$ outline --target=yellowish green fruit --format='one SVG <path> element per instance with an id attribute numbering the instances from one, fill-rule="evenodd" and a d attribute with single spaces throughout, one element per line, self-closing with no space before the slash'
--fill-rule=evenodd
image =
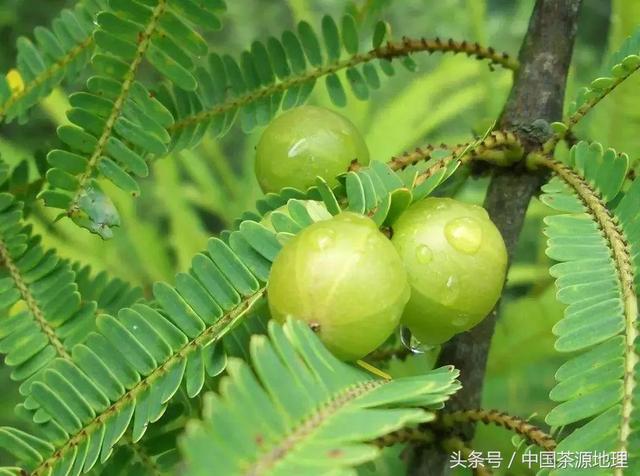
<path id="1" fill-rule="evenodd" d="M 269 305 L 273 318 L 283 323 L 288 316 L 305 321 L 316 331 L 323 342 L 335 355 L 344 360 L 355 360 L 363 357 L 375 349 L 389 337 L 398 324 L 405 305 L 409 297 L 409 287 L 406 274 L 401 259 L 391 243 L 380 231 L 371 219 L 349 212 L 343 212 L 335 217 L 312 224 L 289 241 L 276 258 L 273 264 L 267 288 Z"/>
<path id="2" fill-rule="evenodd" d="M 346 171 L 353 159 L 364 165 L 369 163 L 369 152 L 362 136 L 353 123 L 343 116 L 326 108 L 311 106 L 303 106 L 288 111 L 275 118 L 265 129 L 257 145 L 255 170 L 260 186 L 264 192 L 277 192 L 286 186 L 304 190 L 314 185 L 317 176 L 322 176 L 331 186 L 337 183 L 335 177 Z"/>
<path id="3" fill-rule="evenodd" d="M 502 236 L 483 208 L 476 205 L 463 203 L 449 198 L 428 198 L 412 205 L 393 225 L 394 234 L 392 240 L 405 265 L 411 287 L 411 297 L 403 315 L 402 321 L 422 344 L 434 345 L 443 343 L 456 334 L 468 330 L 478 324 L 491 310 L 499 298 L 504 284 L 507 262 L 507 252 Z"/>

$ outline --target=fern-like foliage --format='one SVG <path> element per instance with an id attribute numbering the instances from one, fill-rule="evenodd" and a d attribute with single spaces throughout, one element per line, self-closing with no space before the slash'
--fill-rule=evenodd
<path id="1" fill-rule="evenodd" d="M 0 158 L 0 190 L 12 194 L 16 200 L 21 202 L 24 206 L 23 211 L 25 217 L 28 216 L 31 210 L 31 206 L 36 200 L 37 195 L 40 191 L 44 180 L 40 177 L 30 180 L 30 166 L 28 161 L 24 160 L 12 167 Z"/>
<path id="2" fill-rule="evenodd" d="M 47 474 L 51 468 L 62 471 L 71 470 L 71 475 L 92 468 L 98 460 L 105 461 L 132 421 L 132 441 L 140 440 L 148 423 L 158 419 L 184 378 L 187 392 L 192 397 L 201 391 L 206 371 L 214 375 L 221 371 L 220 359 L 224 358 L 215 342 L 231 329 L 239 318 L 248 312 L 261 298 L 263 289 L 255 275 L 242 262 L 258 265 L 258 254 L 242 236 L 232 236 L 232 243 L 240 243 L 239 255 L 218 239 L 211 240 L 208 253 L 195 256 L 192 270 L 176 277 L 176 288 L 160 283 L 153 288 L 158 309 L 140 303 L 119 311 L 117 318 L 104 314 L 98 317 L 95 332 L 90 334 L 84 343 L 73 347 L 70 360 L 56 359 L 31 385 L 25 407 L 34 414 L 34 420 L 47 425 L 46 432 L 56 444 L 45 451 L 30 446 L 28 438 L 11 439 L 10 450 L 23 457 L 24 444 L 35 450 L 23 463 L 36 474 Z"/>
<path id="3" fill-rule="evenodd" d="M 189 419 L 198 417 L 202 404 L 201 399 L 188 400 L 186 388 L 182 387 L 177 396 L 173 398 L 160 420 L 150 427 L 141 439 L 134 444 L 129 442 L 126 435 L 122 442 L 108 461 L 96 468 L 104 476 L 128 476 L 132 474 L 139 475 L 159 476 L 161 474 L 175 474 L 181 459 L 178 450 L 178 437 Z M 259 305 L 253 310 L 250 318 L 240 321 L 233 330 L 223 337 L 222 345 L 227 356 L 250 360 L 249 343 L 252 336 L 258 334 L 267 334 L 268 311 L 265 301 L 263 306 Z M 227 367 L 227 359 L 221 354 L 217 362 L 219 370 L 209 368 L 208 374 L 213 375 Z M 211 379 L 207 389 L 217 386 L 216 379 Z"/>
<path id="4" fill-rule="evenodd" d="M 154 306 L 139 303 L 119 311 L 116 317 L 105 314 L 97 318 L 95 331 L 71 350 L 71 359 L 56 359 L 30 383 L 28 396 L 24 405 L 53 443 L 10 429 L 3 429 L 0 444 L 17 457 L 34 476 L 46 474 L 53 470 L 74 476 L 109 458 L 115 445 L 131 426 L 131 442 L 139 441 L 150 423 L 161 418 L 168 402 L 184 380 L 187 395 L 193 397 L 202 390 L 206 372 L 215 375 L 224 369 L 225 356 L 217 342 L 252 313 L 263 300 L 270 267 L 285 240 L 312 223 L 314 219 L 296 197 L 321 199 L 332 214 L 338 213 L 344 208 L 371 216 L 380 225 L 394 220 L 413 200 L 412 192 L 387 165 L 375 161 L 371 167 L 345 174 L 340 185 L 333 190 L 322 180 L 307 193 L 287 188 L 280 195 L 270 194 L 257 205 L 263 213 L 286 203 L 288 213 L 274 212 L 271 219 L 275 232 L 256 222 L 260 215 L 253 215 L 240 223 L 236 231 L 225 233 L 222 239 L 210 239 L 206 252 L 195 255 L 190 272 L 177 274 L 175 287 L 159 282 L 154 287 Z M 446 177 L 447 167 L 437 167 L 432 174 L 423 175 L 422 185 L 428 183 L 431 190 Z M 427 188 L 419 188 L 416 180 L 413 185 L 419 197 L 429 192 Z"/>
<path id="5" fill-rule="evenodd" d="M 325 16 L 321 23 L 321 36 L 305 21 L 299 22 L 296 32 L 286 31 L 278 38 L 272 36 L 265 42 L 256 41 L 237 60 L 228 55 L 210 54 L 208 67 L 197 69 L 198 90 L 192 93 L 178 89 L 166 89 L 158 96 L 173 114 L 177 122 L 170 127 L 174 149 L 194 147 L 208 130 L 219 136 L 226 133 L 239 116 L 243 129 L 248 132 L 257 126 L 267 124 L 280 109 L 289 109 L 305 102 L 318 82 L 323 79 L 332 102 L 340 108 L 346 105 L 345 81 L 356 98 L 364 100 L 381 85 L 380 75 L 394 75 L 395 69 L 390 60 L 398 57 L 406 68 L 414 71 L 416 66 L 410 54 L 420 52 L 464 53 L 510 69 L 517 69 L 517 62 L 507 55 L 474 43 L 453 40 L 404 38 L 400 41 L 384 43 L 387 32 L 385 23 L 379 22 L 369 40 L 373 49 L 361 50 L 365 40 L 357 29 L 355 20 L 349 15 L 342 18 L 339 27 L 333 17 Z"/>
<path id="6" fill-rule="evenodd" d="M 34 31 L 35 43 L 25 37 L 19 38 L 17 44 L 18 53 L 16 69 L 11 71 L 6 77 L 0 77 L 0 118 L 9 122 L 16 118 L 24 118 L 27 111 L 50 93 L 54 87 L 61 83 L 66 78 L 72 78 L 82 71 L 90 59 L 94 46 L 93 32 L 95 28 L 95 15 L 106 8 L 107 0 L 81 0 L 73 10 L 65 9 L 52 23 L 52 28 L 37 27 Z"/>
<path id="7" fill-rule="evenodd" d="M 0 353 L 6 354 L 4 362 L 13 367 L 12 378 L 19 381 L 31 378 L 55 358 L 66 360 L 71 358 L 69 350 L 75 343 L 82 341 L 93 326 L 93 315 L 96 309 L 95 302 L 82 302 L 75 279 L 75 275 L 70 265 L 59 258 L 53 250 L 46 250 L 40 243 L 40 237 L 32 235 L 30 226 L 26 226 L 22 220 L 22 205 L 9 193 L 3 191 L 0 195 L 0 259 L 2 263 L 0 305 L 2 312 L 0 319 Z M 26 393 L 30 380 L 20 388 L 22 393 Z"/>
<path id="8" fill-rule="evenodd" d="M 638 332 L 638 286 L 640 282 L 640 218 L 638 206 L 640 202 L 640 182 L 636 181 L 625 191 L 621 190 L 629 164 L 629 158 L 610 149 L 604 151 L 601 145 L 582 142 L 573 147 L 567 164 L 544 158 L 539 161 L 557 174 L 543 189 L 542 202 L 563 213 L 545 218 L 548 241 L 547 256 L 561 262 L 550 269 L 556 280 L 559 300 L 568 305 L 563 318 L 554 328 L 557 351 L 575 353 L 556 373 L 558 383 L 549 396 L 554 400 L 561 403 L 548 414 L 546 422 L 556 427 L 587 421 L 561 441 L 557 451 L 628 451 L 631 467 L 628 474 L 637 474 L 639 462 L 639 439 L 640 417 L 638 375 L 639 369 Z"/>
<path id="9" fill-rule="evenodd" d="M 364 372 L 335 358 L 304 323 L 290 320 L 283 328 L 272 321 L 269 326 L 269 336 L 254 337 L 251 344 L 251 354 L 255 375 L 245 361 L 233 359 L 228 364 L 228 375 L 220 384 L 220 394 L 206 394 L 203 421 L 190 424 L 182 446 L 187 458 L 187 474 L 194 476 L 214 474 L 234 475 L 318 474 L 356 474 L 352 467 L 374 459 L 381 450 L 367 442 L 407 426 L 431 421 L 436 417 L 430 409 L 441 408 L 447 399 L 461 387 L 455 379 L 459 373 L 451 367 L 438 369 L 419 376 L 392 380 L 379 380 Z"/>
<path id="10" fill-rule="evenodd" d="M 139 187 L 132 175 L 143 177 L 149 174 L 145 154 L 165 155 L 170 138 L 166 128 L 173 124 L 173 116 L 136 78 L 145 59 L 163 76 L 182 89 L 195 91 L 197 84 L 193 71 L 195 67 L 192 57 L 206 55 L 208 47 L 193 27 L 214 28 L 221 26 L 217 14 L 225 6 L 221 0 L 203 2 L 191 0 L 110 0 L 108 9 L 97 16 L 99 27 L 93 36 L 98 50 L 92 61 L 96 74 L 87 81 L 87 91 L 74 94 L 70 97 L 71 108 L 67 114 L 73 125 L 61 127 L 58 135 L 69 149 L 50 151 L 48 158 L 51 168 L 46 175 L 50 188 L 40 195 L 47 205 L 59 209 L 86 228 L 105 237 L 111 236 L 111 227 L 119 224 L 117 214 L 95 182 L 97 176 L 105 177 L 123 190 L 135 196 L 139 194 Z"/>
<path id="11" fill-rule="evenodd" d="M 76 275 L 75 280 L 78 286 L 79 291 L 84 300 L 89 301 L 95 301 L 97 305 L 97 313 L 105 313 L 114 314 L 124 307 L 129 307 L 143 298 L 143 293 L 141 288 L 130 284 L 118 278 L 111 278 L 105 270 L 93 276 L 90 266 L 85 266 L 75 263 L 72 267 Z"/>
<path id="12" fill-rule="evenodd" d="M 623 82 L 640 69 L 640 29 L 627 38 L 616 52 L 612 54 L 607 63 L 601 71 L 601 76 L 595 79 L 587 86 L 580 89 L 575 101 L 571 103 L 568 113 L 562 122 L 557 122 L 552 124 L 556 135 L 545 144 L 545 152 L 551 152 L 557 141 L 563 137 L 590 111 L 603 99 Z"/>

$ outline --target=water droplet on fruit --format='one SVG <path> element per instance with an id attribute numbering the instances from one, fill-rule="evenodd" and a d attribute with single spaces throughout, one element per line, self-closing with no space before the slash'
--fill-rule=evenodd
<path id="1" fill-rule="evenodd" d="M 421 343 L 411 332 L 408 327 L 403 326 L 399 326 L 399 337 L 401 342 L 403 346 L 409 350 L 414 354 L 423 354 L 432 350 L 438 346 L 432 346 Z"/>
<path id="2" fill-rule="evenodd" d="M 444 233 L 450 245 L 459 251 L 468 254 L 475 254 L 480 248 L 482 241 L 482 229 L 479 223 L 474 219 L 470 217 L 461 217 L 450 221 L 445 227 Z"/>
<path id="3" fill-rule="evenodd" d="M 319 250 L 323 251 L 330 247 L 334 244 L 335 240 L 335 232 L 331 229 L 318 229 L 313 232 L 312 241 L 314 247 Z"/>
<path id="4" fill-rule="evenodd" d="M 444 305 L 448 305 L 455 301 L 458 297 L 460 293 L 460 287 L 457 278 L 452 275 L 448 277 L 445 290 L 443 294 L 442 302 Z"/>
<path id="5" fill-rule="evenodd" d="M 426 245 L 419 245 L 416 249 L 416 257 L 417 261 L 421 264 L 427 264 L 432 261 L 433 257 L 433 253 L 431 249 Z"/>

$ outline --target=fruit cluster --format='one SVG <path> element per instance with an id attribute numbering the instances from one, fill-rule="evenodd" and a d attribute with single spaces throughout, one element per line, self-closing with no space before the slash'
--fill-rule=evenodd
<path id="1" fill-rule="evenodd" d="M 289 241 L 274 261 L 267 288 L 269 307 L 273 318 L 283 322 L 288 316 L 306 321 L 334 354 L 345 360 L 356 360 L 371 352 L 386 340 L 400 323 L 408 327 L 420 342 L 430 345 L 440 344 L 478 324 L 491 310 L 500 296 L 505 277 L 507 258 L 505 245 L 499 232 L 483 208 L 448 198 L 427 198 L 411 205 L 394 223 L 392 238 L 388 239 L 369 218 L 347 211 L 332 217 L 320 202 L 309 201 L 307 205 L 318 220 Z M 287 186 L 305 189 L 313 185 L 316 175 L 330 180 L 345 171 L 353 160 L 366 165 L 369 156 L 364 140 L 351 122 L 334 112 L 316 107 L 305 106 L 284 113 L 265 129 L 257 148 L 256 172 L 264 192 L 275 191 Z M 265 226 L 273 228 L 267 215 L 262 221 Z"/>

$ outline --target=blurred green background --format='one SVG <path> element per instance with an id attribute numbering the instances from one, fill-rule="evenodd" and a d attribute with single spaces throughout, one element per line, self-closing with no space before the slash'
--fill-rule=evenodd
<path id="1" fill-rule="evenodd" d="M 250 209 L 261 193 L 253 176 L 254 147 L 261 131 L 246 135 L 237 126 L 222 141 L 209 138 L 197 149 L 159 160 L 142 184 L 142 197 L 134 201 L 114 187 L 108 189 L 122 215 L 123 226 L 108 243 L 66 221 L 54 222 L 52 212 L 36 206 L 29 218 L 49 246 L 57 248 L 60 254 L 149 289 L 154 280 L 171 280 L 175 272 L 186 269 L 192 256 L 203 248 L 208 237 L 229 226 L 242 211 Z M 485 62 L 435 54 L 414 56 L 420 68 L 414 74 L 404 70 L 389 80 L 364 103 L 351 97 L 343 112 L 363 131 L 373 158 L 380 161 L 424 143 L 461 142 L 486 129 L 498 115 L 511 85 L 510 73 L 500 70 L 491 72 Z M 516 55 L 535 1 L 489 0 L 244 0 L 229 2 L 223 30 L 210 37 L 212 50 L 237 55 L 255 39 L 265 39 L 305 18 L 317 27 L 324 12 L 338 16 L 348 10 L 368 29 L 379 17 L 391 23 L 393 37 L 434 37 L 475 40 Z M 562 307 L 555 302 L 541 230 L 547 208 L 534 198 L 529 211 L 516 262 L 512 268 L 491 353 L 483 406 L 504 410 L 540 423 L 552 405 L 547 395 L 554 383 L 553 373 L 566 358 L 554 352 L 552 326 L 561 316 Z M 636 0 L 585 0 L 568 88 L 567 101 L 573 99 L 578 88 L 597 75 L 609 52 L 634 30 L 640 15 L 640 3 Z M 33 109 L 28 125 L 0 125 L 0 153 L 11 165 L 27 159 L 36 178 L 34 158 L 57 146 L 55 127 L 66 122 L 67 94 L 82 87 L 82 77 L 54 92 L 42 105 Z M 602 103 L 576 131 L 578 137 L 594 139 L 629 154 L 634 161 L 640 152 L 640 78 L 634 77 Z M 1 0 L 0 5 L 0 71 L 8 71 L 15 60 L 15 40 L 21 35 L 30 36 L 35 25 L 48 25 L 60 9 L 74 4 L 64 0 Z M 482 427 L 474 447 L 480 451 L 501 450 L 507 458 L 515 448 L 509 434 L 499 429 Z M 17 424 L 12 409 L 20 398 L 5 369 L 0 369 L 0 424 Z M 481 202 L 488 181 L 486 177 L 471 180 L 455 191 L 462 200 Z M 403 474 L 397 448 L 368 474 Z M 394 373 L 422 370 L 433 359 L 429 355 L 390 365 Z M 315 90 L 310 102 L 329 106 L 329 101 L 323 86 Z M 522 467 L 497 474 L 529 474 Z"/>

